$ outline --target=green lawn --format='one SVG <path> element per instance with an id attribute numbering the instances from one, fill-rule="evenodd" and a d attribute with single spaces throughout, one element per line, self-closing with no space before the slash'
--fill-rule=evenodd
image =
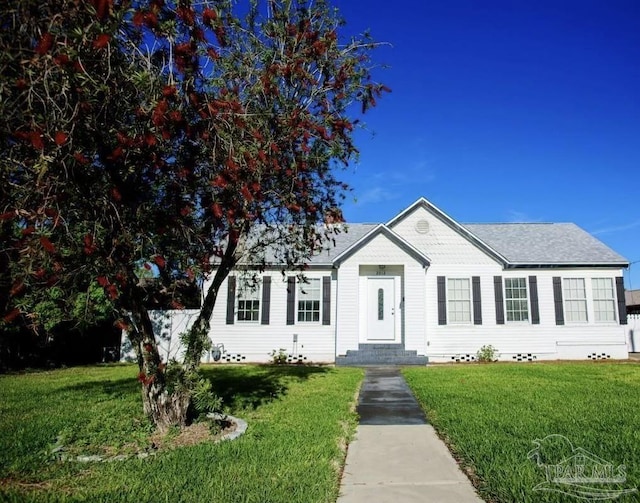
<path id="1" fill-rule="evenodd" d="M 47 454 L 59 437 L 78 452 L 100 452 L 107 445 L 115 452 L 132 451 L 144 446 L 151 428 L 142 414 L 136 367 L 116 365 L 78 368 L 0 377 L 0 501 L 104 501 L 159 502 L 167 501 L 256 502 L 334 502 L 338 494 L 339 472 L 344 456 L 343 446 L 355 429 L 357 419 L 352 407 L 363 373 L 357 369 L 337 369 L 320 367 L 220 366 L 206 368 L 205 372 L 224 397 L 229 412 L 248 421 L 248 432 L 235 441 L 179 448 L 161 453 L 151 458 L 88 464 L 55 461 Z"/>
<path id="2" fill-rule="evenodd" d="M 403 373 L 427 414 L 429 420 L 449 445 L 452 451 L 471 475 L 483 498 L 497 502 L 534 502 L 581 501 L 565 494 L 534 490 L 535 486 L 545 481 L 545 470 L 526 456 L 535 446 L 533 441 L 554 434 L 566 436 L 575 448 L 582 448 L 616 465 L 625 464 L 627 481 L 618 485 L 595 485 L 602 489 L 640 488 L 640 365 L 632 363 L 563 363 L 475 364 L 404 369 Z M 549 455 L 546 464 L 556 464 L 571 454 L 548 441 L 542 445 L 552 446 L 556 453 L 565 452 L 560 458 Z M 639 501 L 640 493 L 622 496 L 614 501 Z"/>

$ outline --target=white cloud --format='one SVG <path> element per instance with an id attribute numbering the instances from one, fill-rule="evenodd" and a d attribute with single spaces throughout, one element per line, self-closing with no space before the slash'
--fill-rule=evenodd
<path id="1" fill-rule="evenodd" d="M 367 190 L 358 197 L 356 197 L 356 204 L 359 205 L 373 204 L 380 203 L 392 200 L 397 198 L 399 194 L 387 190 L 383 187 L 377 186 L 379 187 L 374 187 Z"/>
<path id="2" fill-rule="evenodd" d="M 617 232 L 626 231 L 640 226 L 640 220 L 638 220 L 626 224 L 622 224 L 615 226 L 606 227 L 592 231 L 590 232 L 595 235 L 600 234 L 614 233 Z"/>
<path id="3" fill-rule="evenodd" d="M 543 219 L 538 217 L 532 217 L 526 213 L 520 211 L 514 210 L 509 210 L 508 215 L 507 221 L 513 223 L 538 223 L 543 221 Z"/>

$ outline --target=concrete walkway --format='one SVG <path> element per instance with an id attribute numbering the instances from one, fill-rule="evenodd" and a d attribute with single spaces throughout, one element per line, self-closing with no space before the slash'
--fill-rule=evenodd
<path id="1" fill-rule="evenodd" d="M 424 414 L 397 368 L 390 367 L 368 368 L 356 408 L 361 418 L 355 439 L 349 446 L 338 503 L 396 503 L 431 502 L 482 503 L 468 479 L 459 468 L 443 442 L 439 440 L 432 426 L 428 425 Z"/>

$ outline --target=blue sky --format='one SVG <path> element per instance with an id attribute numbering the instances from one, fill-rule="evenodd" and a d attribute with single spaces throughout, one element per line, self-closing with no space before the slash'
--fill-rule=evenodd
<path id="1" fill-rule="evenodd" d="M 459 222 L 575 222 L 634 263 L 640 259 L 640 0 L 559 0 L 497 1 L 493 0 L 383 1 L 332 0 L 348 22 L 344 32 L 355 33 L 369 28 L 375 40 L 391 43 L 375 51 L 374 60 L 389 66 L 375 74 L 393 90 L 364 119 L 369 131 L 357 134 L 360 162 L 345 175 L 355 190 L 344 209 L 348 222 L 384 222 L 423 195 Z M 640 288 L 640 261 L 624 273 L 627 287 Z"/>

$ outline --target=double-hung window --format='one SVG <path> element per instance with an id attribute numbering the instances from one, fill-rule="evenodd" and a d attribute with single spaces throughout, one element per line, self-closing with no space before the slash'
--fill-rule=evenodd
<path id="1" fill-rule="evenodd" d="M 614 287 L 612 278 L 593 278 L 592 281 L 593 301 L 594 311 L 594 318 L 596 322 L 616 322 L 616 301 Z"/>
<path id="2" fill-rule="evenodd" d="M 527 285 L 526 278 L 505 278 L 505 295 L 506 317 L 507 321 L 529 321 L 529 316 Z"/>
<path id="3" fill-rule="evenodd" d="M 467 278 L 449 278 L 447 281 L 447 302 L 448 306 L 447 310 L 449 323 L 458 323 L 462 324 L 471 322 L 471 297 L 470 280 Z"/>
<path id="4" fill-rule="evenodd" d="M 563 288 L 565 319 L 568 322 L 587 322 L 587 302 L 585 284 L 584 278 L 564 278 L 563 283 Z"/>
<path id="5" fill-rule="evenodd" d="M 321 291 L 321 282 L 319 278 L 312 278 L 304 282 L 298 282 L 298 297 L 297 322 L 320 322 Z"/>
<path id="6" fill-rule="evenodd" d="M 259 285 L 254 282 L 248 281 L 240 281 L 237 296 L 237 320 L 240 322 L 258 322 L 260 314 L 260 290 Z"/>

